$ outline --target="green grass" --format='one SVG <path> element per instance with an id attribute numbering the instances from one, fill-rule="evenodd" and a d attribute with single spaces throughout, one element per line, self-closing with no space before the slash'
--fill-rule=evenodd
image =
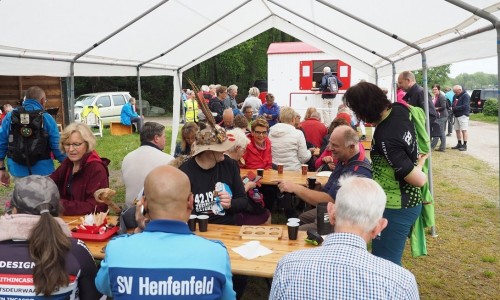
<path id="1" fill-rule="evenodd" d="M 471 114 L 470 115 L 470 120 L 477 121 L 485 122 L 487 123 L 498 124 L 498 116 L 486 116 L 482 113 L 475 113 Z"/>

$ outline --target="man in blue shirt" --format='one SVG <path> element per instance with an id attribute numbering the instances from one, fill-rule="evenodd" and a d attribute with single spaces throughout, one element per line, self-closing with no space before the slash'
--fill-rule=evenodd
<path id="1" fill-rule="evenodd" d="M 312 205 L 316 205 L 320 203 L 335 202 L 337 192 L 340 186 L 338 182 L 339 178 L 343 175 L 351 173 L 363 177 L 372 178 L 371 166 L 369 161 L 365 156 L 364 149 L 360 150 L 358 133 L 351 127 L 346 125 L 342 125 L 335 128 L 330 137 L 328 146 L 331 150 L 333 159 L 337 161 L 335 168 L 328 180 L 322 191 L 318 191 L 309 189 L 304 186 L 288 181 L 281 181 L 278 186 L 281 192 L 286 192 L 293 193 L 299 198 Z M 317 213 L 316 209 L 312 209 L 303 213 L 299 217 L 302 224 L 299 230 L 317 229 L 316 218 Z"/>
<path id="2" fill-rule="evenodd" d="M 141 133 L 142 129 L 143 118 L 136 113 L 134 109 L 136 102 L 135 98 L 131 97 L 133 98 L 130 98 L 128 103 L 127 103 L 122 107 L 121 114 L 121 123 L 124 125 L 131 126 L 133 122 L 137 124 L 136 125 L 137 133 Z"/>
<path id="3" fill-rule="evenodd" d="M 60 136 L 57 124 L 52 116 L 46 112 L 43 113 L 43 131 L 48 135 L 48 146 L 45 150 L 45 158 L 39 160 L 35 162 L 30 162 L 30 166 L 14 161 L 8 154 L 9 143 L 12 138 L 11 128 L 12 118 L 12 111 L 6 115 L 1 124 L 0 137 L 0 180 L 2 185 L 9 185 L 10 181 L 10 177 L 6 170 L 4 160 L 7 155 L 7 163 L 10 174 L 15 177 L 24 177 L 30 175 L 40 175 L 44 176 L 49 175 L 54 171 L 54 165 L 50 153 L 52 152 L 56 159 L 61 163 L 66 157 L 59 148 L 59 142 Z M 40 87 L 34 86 L 27 89 L 25 99 L 21 106 L 27 111 L 43 110 L 47 99 L 45 92 Z"/>
<path id="4" fill-rule="evenodd" d="M 457 149 L 461 151 L 467 151 L 468 131 L 467 132 L 468 127 L 470 110 L 470 97 L 467 92 L 463 89 L 461 85 L 456 85 L 452 88 L 455 95 L 454 100 L 452 106 L 453 113 L 455 117 L 455 122 L 454 126 L 458 142 L 456 146 L 455 146 L 450 149 Z"/>
<path id="5" fill-rule="evenodd" d="M 335 224 L 335 232 L 327 236 L 322 246 L 312 249 L 297 251 L 283 257 L 278 264 L 273 280 L 269 299 L 274 300 L 285 299 L 289 300 L 318 299 L 419 299 L 418 287 L 414 275 L 407 270 L 389 261 L 371 254 L 367 250 L 367 243 L 378 235 L 387 225 L 387 220 L 382 217 L 385 208 L 386 196 L 380 185 L 371 179 L 352 176 L 340 178 L 340 188 L 337 193 L 335 203 L 328 203 L 328 213 L 331 224 Z"/>
<path id="6" fill-rule="evenodd" d="M 96 286 L 100 292 L 116 299 L 140 299 L 145 297 L 149 299 L 179 298 L 186 299 L 235 299 L 232 283 L 231 267 L 228 252 L 222 244 L 199 237 L 193 234 L 186 223 L 193 208 L 193 195 L 188 177 L 180 169 L 165 165 L 153 169 L 146 178 L 144 184 L 144 198 L 137 208 L 148 222 L 138 221 L 139 226 L 143 228 L 143 233 L 119 236 L 108 243 L 105 257 L 95 280 Z"/>

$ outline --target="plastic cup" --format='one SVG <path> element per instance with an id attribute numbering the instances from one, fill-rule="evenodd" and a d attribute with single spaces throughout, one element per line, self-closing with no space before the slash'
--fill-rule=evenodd
<path id="1" fill-rule="evenodd" d="M 264 169 L 257 169 L 257 175 L 263 177 L 264 173 Z"/>
<path id="2" fill-rule="evenodd" d="M 308 183 L 308 188 L 310 189 L 314 189 L 316 184 L 316 177 L 308 177 L 307 181 Z"/>
<path id="3" fill-rule="evenodd" d="M 197 216 L 195 215 L 190 215 L 190 217 L 188 221 L 188 224 L 189 228 L 192 232 L 196 231 L 196 222 Z"/>
<path id="4" fill-rule="evenodd" d="M 197 217 L 199 224 L 199 231 L 202 232 L 207 232 L 208 228 L 208 222 L 209 216 L 205 215 L 198 215 Z"/>
<path id="5" fill-rule="evenodd" d="M 277 167 L 278 174 L 283 174 L 283 168 L 284 168 L 283 164 L 278 164 Z"/>
<path id="6" fill-rule="evenodd" d="M 331 233 L 331 225 L 329 221 L 329 217 L 327 209 L 327 203 L 320 203 L 316 205 L 317 213 L 317 230 L 320 235 L 326 235 Z"/>
<path id="7" fill-rule="evenodd" d="M 295 222 L 289 222 L 287 223 L 288 231 L 288 236 L 289 240 L 297 240 L 298 233 L 299 229 L 299 223 Z"/>
<path id="8" fill-rule="evenodd" d="M 308 170 L 308 166 L 307 164 L 303 164 L 302 167 L 302 175 L 307 175 Z"/>

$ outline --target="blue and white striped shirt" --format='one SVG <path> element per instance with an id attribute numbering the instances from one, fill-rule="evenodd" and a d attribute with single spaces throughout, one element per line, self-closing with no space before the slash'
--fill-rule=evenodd
<path id="1" fill-rule="evenodd" d="M 360 237 L 354 234 L 346 233 L 335 233 L 327 236 L 322 246 L 314 249 L 297 251 L 287 255 L 281 259 L 275 272 L 269 299 L 275 300 L 282 299 L 295 299 L 299 300 L 314 299 L 419 299 L 418 287 L 415 278 L 411 272 L 387 260 L 375 256 L 367 251 L 366 242 Z"/>

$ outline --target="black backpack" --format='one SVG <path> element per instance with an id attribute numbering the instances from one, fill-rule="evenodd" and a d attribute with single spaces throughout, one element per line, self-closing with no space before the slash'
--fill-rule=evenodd
<path id="1" fill-rule="evenodd" d="M 7 155 L 17 163 L 28 167 L 29 173 L 31 176 L 31 166 L 40 160 L 46 159 L 50 159 L 50 149 L 48 132 L 44 130 L 43 115 L 46 111 L 40 110 L 27 111 L 24 107 L 20 107 L 12 111 Z"/>

